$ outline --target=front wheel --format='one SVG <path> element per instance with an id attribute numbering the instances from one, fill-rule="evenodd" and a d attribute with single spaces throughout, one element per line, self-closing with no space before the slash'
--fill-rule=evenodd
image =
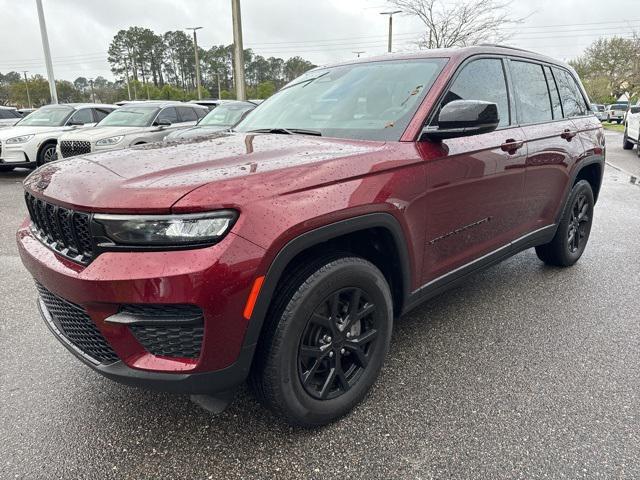
<path id="1" fill-rule="evenodd" d="M 589 183 L 585 180 L 579 180 L 571 191 L 561 220 L 555 235 L 550 243 L 536 247 L 536 254 L 546 264 L 563 267 L 567 267 L 576 263 L 585 250 L 589 237 L 593 219 L 594 203 L 593 192 Z"/>
<path id="2" fill-rule="evenodd" d="M 268 316 L 266 329 L 260 341 L 251 375 L 250 382 L 257 397 L 263 404 L 281 416 L 290 424 L 309 428 L 326 424 L 343 416 L 362 400 L 378 376 L 390 343 L 393 319 L 391 294 L 388 283 L 378 268 L 362 258 L 346 256 L 309 266 L 303 266 L 288 277 L 293 279 L 276 293 L 273 307 Z"/>
<path id="3" fill-rule="evenodd" d="M 633 142 L 629 141 L 628 134 L 627 135 L 627 130 L 626 127 L 623 136 L 623 140 L 622 145 L 624 150 L 631 150 L 633 147 Z"/>
<path id="4" fill-rule="evenodd" d="M 37 166 L 41 166 L 45 164 L 57 160 L 56 143 L 51 142 L 45 144 L 38 153 L 36 161 Z"/>

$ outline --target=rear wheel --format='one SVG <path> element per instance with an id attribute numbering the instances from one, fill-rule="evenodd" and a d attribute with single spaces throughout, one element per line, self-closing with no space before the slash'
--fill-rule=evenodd
<path id="1" fill-rule="evenodd" d="M 313 427 L 334 421 L 347 413 L 363 399 L 377 377 L 389 346 L 392 327 L 392 300 L 389 287 L 382 273 L 371 263 L 361 258 L 347 256 L 302 268 L 287 277 L 291 279 L 274 297 L 274 308 L 268 315 L 266 328 L 257 351 L 250 381 L 258 400 L 293 425 Z"/>
<path id="2" fill-rule="evenodd" d="M 623 136 L 623 141 L 622 143 L 623 149 L 627 150 L 631 150 L 632 149 L 634 144 L 629 140 L 627 132 L 627 131 L 626 127 Z"/>
<path id="3" fill-rule="evenodd" d="M 56 142 L 48 142 L 43 145 L 38 153 L 36 161 L 37 167 L 53 161 L 57 159 L 56 146 Z"/>
<path id="4" fill-rule="evenodd" d="M 565 267 L 575 264 L 584 252 L 589 238 L 593 217 L 594 198 L 590 184 L 585 180 L 580 180 L 573 188 L 569 196 L 566 207 L 554 238 L 547 244 L 536 247 L 536 254 L 545 263 L 551 265 Z"/>

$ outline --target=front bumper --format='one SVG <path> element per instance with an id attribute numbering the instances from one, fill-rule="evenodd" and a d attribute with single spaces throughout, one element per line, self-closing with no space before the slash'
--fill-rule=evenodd
<path id="1" fill-rule="evenodd" d="M 31 155 L 33 149 L 31 147 L 28 142 L 25 144 L 7 145 L 3 143 L 0 149 L 0 164 L 9 165 L 17 167 L 27 167 L 35 165 L 35 156 Z"/>
<path id="2" fill-rule="evenodd" d="M 17 234 L 19 251 L 22 261 L 37 282 L 57 296 L 82 308 L 118 357 L 116 363 L 100 363 L 93 361 L 72 345 L 56 328 L 44 302 L 38 301 L 42 315 L 54 334 L 73 354 L 99 373 L 123 383 L 168 391 L 195 394 L 208 394 L 229 389 L 245 380 L 250 365 L 255 345 L 243 345 L 248 322 L 242 314 L 252 282 L 263 255 L 263 250 L 238 236 L 229 233 L 218 245 L 200 249 L 158 252 L 104 252 L 85 267 L 57 254 L 39 241 L 25 222 Z M 204 333 L 198 358 L 184 358 L 155 355 L 146 350 L 127 325 L 110 323 L 108 319 L 119 312 L 120 306 L 125 305 L 196 305 L 203 311 Z"/>

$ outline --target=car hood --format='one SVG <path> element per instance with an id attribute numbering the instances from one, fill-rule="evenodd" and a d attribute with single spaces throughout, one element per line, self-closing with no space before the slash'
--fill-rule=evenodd
<path id="1" fill-rule="evenodd" d="M 42 134 L 52 132 L 58 132 L 70 127 L 55 127 L 45 126 L 41 127 L 33 126 L 13 126 L 9 128 L 3 128 L 0 132 L 0 140 L 3 141 L 9 138 L 25 135 L 38 134 Z"/>
<path id="2" fill-rule="evenodd" d="M 129 127 L 106 126 L 102 127 L 92 127 L 79 131 L 66 133 L 61 140 L 65 140 L 69 139 L 78 140 L 90 141 L 94 142 L 98 140 L 123 135 L 132 135 L 149 131 L 152 127 Z"/>
<path id="3" fill-rule="evenodd" d="M 229 130 L 231 126 L 196 126 L 172 132 L 166 138 L 166 140 L 175 140 L 193 138 L 204 136 L 214 133 Z"/>
<path id="4" fill-rule="evenodd" d="M 219 133 L 216 137 L 200 138 L 184 142 L 150 144 L 123 150 L 110 151 L 52 162 L 38 169 L 25 180 L 25 187 L 37 195 L 49 199 L 54 203 L 85 211 L 121 213 L 167 213 L 176 202 L 193 190 L 206 184 L 214 183 L 218 198 L 212 199 L 228 206 L 234 205 L 238 190 L 245 188 L 237 182 L 250 183 L 259 192 L 251 195 L 277 195 L 342 178 L 367 174 L 370 164 L 344 159 L 368 154 L 385 148 L 385 143 L 379 142 L 343 140 L 296 135 Z M 308 169 L 311 163 L 331 164 L 322 169 Z M 248 178 L 257 175 L 263 178 Z"/>

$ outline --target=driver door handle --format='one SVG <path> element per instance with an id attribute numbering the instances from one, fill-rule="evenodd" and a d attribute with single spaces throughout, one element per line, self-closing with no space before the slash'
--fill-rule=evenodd
<path id="1" fill-rule="evenodd" d="M 520 140 L 511 139 L 507 139 L 502 145 L 501 143 L 501 150 L 507 152 L 511 154 L 513 154 L 518 150 L 524 146 L 524 141 Z"/>
<path id="2" fill-rule="evenodd" d="M 578 132 L 574 130 L 569 129 L 565 129 L 561 134 L 561 138 L 568 140 L 570 140 L 577 135 Z"/>

